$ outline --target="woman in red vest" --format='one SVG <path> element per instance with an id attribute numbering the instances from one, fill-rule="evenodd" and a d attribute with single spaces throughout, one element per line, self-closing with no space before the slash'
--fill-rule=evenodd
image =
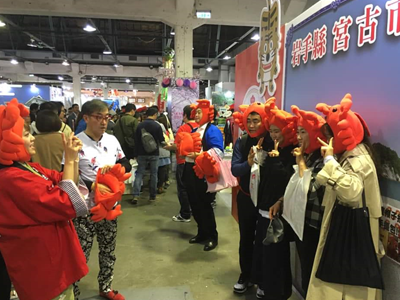
<path id="1" fill-rule="evenodd" d="M 54 298 L 68 300 L 73 299 L 71 284 L 87 275 L 88 270 L 85 257 L 82 251 L 71 218 L 88 214 L 88 208 L 76 184 L 77 180 L 77 157 L 82 145 L 81 141 L 72 134 L 67 141 L 64 137 L 65 161 L 63 174 L 58 172 L 44 168 L 35 163 L 29 163 L 31 156 L 35 154 L 34 139 L 29 130 L 29 124 L 23 120 L 29 115 L 29 111 L 14 98 L 7 106 L 0 106 L 0 188 L 1 192 L 0 211 L 0 251 L 4 259 L 9 274 L 20 300 L 50 300 Z"/>

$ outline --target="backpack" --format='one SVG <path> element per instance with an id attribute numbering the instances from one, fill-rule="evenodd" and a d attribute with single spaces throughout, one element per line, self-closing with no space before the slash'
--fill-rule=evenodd
<path id="1" fill-rule="evenodd" d="M 157 144 L 153 136 L 143 128 L 141 130 L 141 139 L 143 147 L 146 153 L 150 154 L 157 150 L 158 148 Z"/>

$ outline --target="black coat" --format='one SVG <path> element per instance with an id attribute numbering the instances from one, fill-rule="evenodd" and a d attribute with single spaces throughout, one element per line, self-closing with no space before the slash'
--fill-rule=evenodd
<path id="1" fill-rule="evenodd" d="M 258 192 L 258 208 L 264 210 L 268 211 L 271 206 L 273 205 L 284 195 L 286 187 L 294 171 L 293 166 L 296 162 L 295 158 L 292 153 L 294 146 L 291 145 L 284 148 L 279 148 L 279 157 L 269 157 L 268 155 L 260 169 L 260 182 Z M 273 149 L 267 149 L 268 152 Z"/>

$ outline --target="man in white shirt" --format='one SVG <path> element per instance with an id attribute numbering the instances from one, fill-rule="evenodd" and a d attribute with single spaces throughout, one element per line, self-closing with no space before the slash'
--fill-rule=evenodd
<path id="1" fill-rule="evenodd" d="M 107 169 L 111 168 L 114 164 L 119 163 L 124 166 L 127 172 L 131 171 L 131 166 L 125 156 L 117 139 L 112 135 L 105 133 L 108 121 L 111 117 L 108 110 L 107 104 L 100 100 L 93 100 L 88 103 L 83 118 L 87 125 L 86 130 L 77 135 L 83 144 L 82 149 L 79 154 L 79 167 L 80 175 L 90 191 L 92 185 L 95 180 L 99 168 Z M 99 257 L 100 269 L 98 277 L 100 295 L 106 299 L 121 300 L 125 300 L 124 296 L 111 288 L 114 271 L 114 267 L 116 259 L 115 254 L 117 231 L 117 219 L 113 220 L 104 220 L 94 223 L 88 215 L 84 217 L 79 217 L 74 220 L 75 227 L 87 260 L 89 260 L 90 253 L 93 243 L 94 236 L 97 235 L 99 247 Z M 74 291 L 76 300 L 79 295 L 79 290 L 76 284 Z"/>

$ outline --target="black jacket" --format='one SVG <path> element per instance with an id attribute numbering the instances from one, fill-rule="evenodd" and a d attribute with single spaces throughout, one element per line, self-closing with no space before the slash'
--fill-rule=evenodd
<path id="1" fill-rule="evenodd" d="M 247 133 L 240 138 L 238 138 L 234 146 L 232 159 L 231 166 L 231 171 L 234 176 L 238 178 L 240 187 L 243 192 L 247 194 L 250 194 L 249 188 L 251 168 L 247 161 L 248 157 L 251 147 L 257 145 L 258 141 L 257 138 L 251 138 Z M 262 144 L 263 149 L 269 149 L 273 144 L 273 143 L 268 133 L 264 139 L 263 146 Z"/>
<path id="2" fill-rule="evenodd" d="M 294 146 L 288 146 L 284 148 L 279 148 L 279 157 L 267 157 L 265 160 L 263 165 L 260 169 L 260 181 L 258 193 L 258 208 L 264 210 L 268 211 L 271 206 L 273 205 L 284 195 L 286 187 L 294 171 L 293 166 L 296 162 L 295 158 L 291 152 L 294 148 Z M 271 151 L 272 147 L 271 148 L 266 151 Z"/>

